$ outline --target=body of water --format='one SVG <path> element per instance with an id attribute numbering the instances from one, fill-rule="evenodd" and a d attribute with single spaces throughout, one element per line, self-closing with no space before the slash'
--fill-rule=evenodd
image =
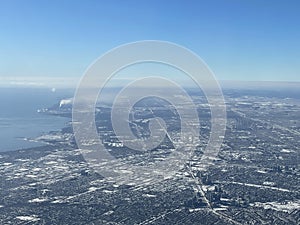
<path id="1" fill-rule="evenodd" d="M 26 141 L 24 138 L 34 138 L 46 133 L 59 130 L 65 126 L 65 125 L 70 119 L 38 113 L 38 109 L 50 107 L 58 102 L 62 99 L 72 97 L 72 90 L 55 90 L 47 88 L 0 88 L 0 101 L 1 105 L 0 110 L 0 152 L 9 151 L 44 145 L 42 143 L 38 143 Z"/>

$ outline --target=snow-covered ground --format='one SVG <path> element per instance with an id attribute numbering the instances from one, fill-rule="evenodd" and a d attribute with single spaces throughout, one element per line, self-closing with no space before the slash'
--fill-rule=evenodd
<path id="1" fill-rule="evenodd" d="M 272 209 L 278 211 L 288 212 L 288 213 L 292 212 L 292 211 L 300 208 L 300 202 L 299 200 L 297 201 L 284 203 L 274 202 L 267 202 L 265 203 L 257 202 L 250 205 L 257 207 L 261 207 L 265 209 Z"/>
<path id="2" fill-rule="evenodd" d="M 40 220 L 41 219 L 36 216 L 36 215 L 33 215 L 29 216 L 17 216 L 16 218 L 23 221 L 28 221 L 35 222 Z"/>

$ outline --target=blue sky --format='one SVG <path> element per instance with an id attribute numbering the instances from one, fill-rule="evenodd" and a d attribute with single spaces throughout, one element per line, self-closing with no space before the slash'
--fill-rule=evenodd
<path id="1" fill-rule="evenodd" d="M 300 1 L 256 0 L 247 0 L 177 1 L 120 1 L 65 1 L 47 1 L 43 0 L 29 1 L 0 0 L 0 80 L 21 79 L 31 79 L 35 80 L 62 78 L 78 78 L 82 76 L 86 68 L 98 57 L 112 48 L 124 43 L 150 39 L 170 41 L 185 46 L 198 54 L 211 68 L 219 80 L 300 81 Z"/>

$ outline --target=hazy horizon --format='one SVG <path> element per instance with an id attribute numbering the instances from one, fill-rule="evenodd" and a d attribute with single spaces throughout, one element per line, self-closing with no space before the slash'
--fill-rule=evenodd
<path id="1" fill-rule="evenodd" d="M 69 78 L 71 77 L 66 78 L 60 77 L 62 78 L 55 78 L 51 77 L 47 78 L 35 78 L 33 77 L 29 78 L 25 78 L 25 79 L 21 77 L 17 78 L 8 78 L 4 79 L 0 77 L 0 88 L 5 88 L 9 87 L 14 88 L 49 88 L 54 90 L 57 89 L 67 89 L 65 88 L 75 89 L 79 83 L 81 78 Z M 300 81 L 270 81 L 248 80 L 218 80 L 220 86 L 228 88 L 233 87 L 233 88 L 242 85 L 246 87 L 275 87 L 273 88 L 280 87 L 300 87 Z M 119 83 L 117 78 L 116 80 L 118 81 L 113 84 L 109 84 L 110 87 L 119 87 L 123 86 L 121 82 L 125 79 L 119 79 Z M 192 87 L 189 85 L 185 85 L 183 82 L 183 86 Z M 131 79 L 127 79 L 127 81 L 131 81 Z"/>

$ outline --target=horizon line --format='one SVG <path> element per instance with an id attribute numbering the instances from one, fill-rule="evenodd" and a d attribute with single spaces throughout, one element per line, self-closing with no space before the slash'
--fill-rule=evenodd
<path id="1" fill-rule="evenodd" d="M 39 88 L 76 88 L 81 80 L 81 77 L 0 77 L 0 88 L 9 87 L 18 87 Z M 262 86 L 262 85 L 279 84 L 300 85 L 300 81 L 294 80 L 296 81 L 288 80 L 231 80 L 233 79 L 223 80 L 217 80 L 221 86 L 235 85 L 242 84 L 246 85 L 247 84 Z M 115 81 L 119 81 L 124 80 L 131 81 L 135 79 L 114 78 Z M 120 87 L 123 85 L 116 85 L 116 84 L 110 87 Z M 190 86 L 192 85 L 187 85 L 183 83 L 182 86 Z"/>

